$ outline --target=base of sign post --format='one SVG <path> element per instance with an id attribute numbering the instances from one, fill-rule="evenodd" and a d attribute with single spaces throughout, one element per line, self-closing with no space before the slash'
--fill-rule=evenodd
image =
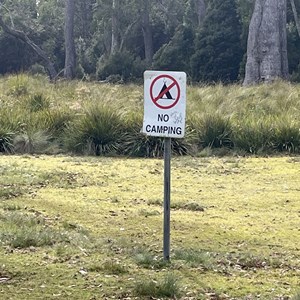
<path id="1" fill-rule="evenodd" d="M 170 203 L 171 175 L 171 138 L 164 138 L 164 218 L 163 241 L 163 251 L 164 259 L 169 261 L 170 259 Z"/>

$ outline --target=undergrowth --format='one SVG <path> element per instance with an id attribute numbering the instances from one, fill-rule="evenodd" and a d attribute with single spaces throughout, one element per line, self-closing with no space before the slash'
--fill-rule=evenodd
<path id="1" fill-rule="evenodd" d="M 142 157 L 159 157 L 163 155 L 164 142 L 163 138 L 151 137 L 140 133 L 143 120 L 143 96 L 141 86 L 103 84 L 75 82 L 59 82 L 55 84 L 48 83 L 44 77 L 35 77 L 23 74 L 1 78 L 0 152 L 9 153 L 48 153 L 69 152 L 92 155 L 126 155 Z M 300 105 L 297 97 L 300 86 L 279 81 L 269 85 L 264 84 L 254 87 L 241 87 L 237 85 L 225 86 L 220 85 L 210 86 L 189 86 L 187 93 L 187 109 L 186 134 L 183 139 L 172 139 L 172 150 L 175 155 L 197 154 L 206 149 L 224 149 L 228 151 L 256 154 L 285 153 L 300 153 Z"/>

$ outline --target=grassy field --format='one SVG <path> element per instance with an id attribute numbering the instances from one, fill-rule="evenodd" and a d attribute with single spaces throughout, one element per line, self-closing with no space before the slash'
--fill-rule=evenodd
<path id="1" fill-rule="evenodd" d="M 113 154 L 137 157 L 157 157 L 161 155 L 161 139 L 145 137 L 140 131 L 143 120 L 143 85 L 115 85 L 97 82 L 61 81 L 51 83 L 44 77 L 25 74 L 0 77 L 0 152 L 24 154 L 43 154 L 72 153 L 94 155 Z M 277 153 L 300 154 L 300 85 L 281 81 L 268 85 L 264 84 L 245 88 L 239 85 L 187 86 L 187 109 L 186 132 L 184 139 L 178 139 L 172 150 L 178 154 L 194 155 L 208 148 L 217 149 L 243 154 L 248 153 L 261 155 Z"/>
<path id="2" fill-rule="evenodd" d="M 264 158 L 248 157 L 173 157 L 172 162 L 171 231 L 171 263 L 162 261 L 162 237 L 163 159 L 56 156 L 11 156 L 1 155 L 0 162 L 0 299 L 81 299 L 160 299 L 164 298 L 193 299 L 299 299 L 300 273 L 300 203 L 299 199 L 300 157 L 294 156 Z"/>

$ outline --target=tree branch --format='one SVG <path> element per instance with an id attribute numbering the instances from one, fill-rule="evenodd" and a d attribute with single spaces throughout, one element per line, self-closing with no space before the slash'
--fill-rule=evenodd
<path id="1" fill-rule="evenodd" d="M 294 17 L 294 19 L 295 21 L 298 34 L 299 38 L 300 36 L 300 24 L 296 8 L 294 0 L 290 0 L 290 2 L 291 4 Z"/>
<path id="2" fill-rule="evenodd" d="M 30 39 L 24 32 L 11 28 L 5 24 L 3 20 L 1 14 L 0 17 L 0 26 L 3 30 L 6 33 L 24 42 L 24 43 L 28 45 L 36 52 L 38 56 L 42 58 L 48 71 L 49 76 L 51 80 L 55 79 L 57 75 L 57 71 L 55 69 L 54 65 L 43 50 Z"/>

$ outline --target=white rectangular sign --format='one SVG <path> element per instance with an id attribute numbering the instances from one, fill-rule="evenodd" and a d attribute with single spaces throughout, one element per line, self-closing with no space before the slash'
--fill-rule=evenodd
<path id="1" fill-rule="evenodd" d="M 185 131 L 186 99 L 186 73 L 182 72 L 147 71 L 144 71 L 144 115 L 142 132 L 150 136 L 178 138 L 183 138 Z"/>

